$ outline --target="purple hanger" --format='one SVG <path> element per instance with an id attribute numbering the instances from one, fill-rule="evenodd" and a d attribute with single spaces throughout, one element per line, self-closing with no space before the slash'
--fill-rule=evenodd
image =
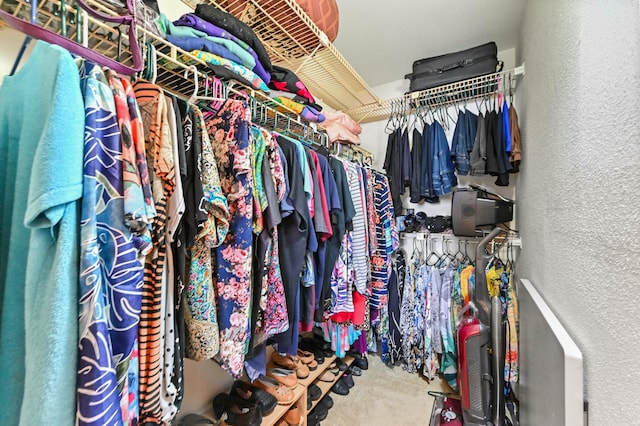
<path id="1" fill-rule="evenodd" d="M 41 27 L 35 23 L 30 23 L 0 9 L 0 18 L 16 29 L 26 34 L 31 37 L 43 40 L 60 46 L 75 54 L 83 57 L 95 63 L 109 68 L 118 73 L 129 75 L 133 75 L 142 69 L 143 63 L 137 37 L 135 26 L 135 19 L 133 15 L 133 7 L 130 0 L 127 0 L 127 7 L 130 15 L 120 16 L 111 16 L 92 9 L 84 0 L 76 0 L 79 5 L 91 15 L 104 21 L 128 25 L 129 29 L 128 33 L 131 51 L 133 58 L 133 67 L 127 66 L 113 59 L 92 50 L 68 38 Z M 33 12 L 32 10 L 32 20 L 34 20 Z"/>

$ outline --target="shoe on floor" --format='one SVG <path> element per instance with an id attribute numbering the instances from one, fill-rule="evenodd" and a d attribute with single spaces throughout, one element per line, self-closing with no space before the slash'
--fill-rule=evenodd
<path id="1" fill-rule="evenodd" d="M 308 423 L 317 423 L 326 419 L 328 415 L 328 409 L 325 408 L 320 406 L 316 406 L 307 416 Z"/>
<path id="2" fill-rule="evenodd" d="M 264 390 L 256 387 L 250 384 L 240 380 L 236 380 L 233 384 L 229 395 L 234 395 L 250 402 L 256 403 L 260 409 L 263 416 L 269 415 L 274 410 L 278 403 L 277 399 L 275 397 Z"/>
<path id="3" fill-rule="evenodd" d="M 355 385 L 353 378 L 350 374 L 346 373 L 345 372 L 339 380 L 340 381 L 344 382 L 346 386 L 350 389 Z"/>
<path id="4" fill-rule="evenodd" d="M 347 370 L 347 372 L 353 375 L 354 376 L 360 376 L 362 375 L 362 371 L 358 366 L 351 364 Z"/>
<path id="5" fill-rule="evenodd" d="M 351 364 L 356 366 L 362 370 L 367 370 L 368 368 L 368 361 L 366 357 L 367 356 L 357 355 L 358 356 L 351 355 L 355 358 Z"/>
<path id="6" fill-rule="evenodd" d="M 339 395 L 348 395 L 349 393 L 349 389 L 347 385 L 341 380 L 338 380 L 333 386 L 331 389 L 333 392 Z"/>
<path id="7" fill-rule="evenodd" d="M 317 405 L 325 408 L 328 410 L 332 408 L 334 404 L 334 402 L 330 395 L 327 394 L 319 401 Z"/>

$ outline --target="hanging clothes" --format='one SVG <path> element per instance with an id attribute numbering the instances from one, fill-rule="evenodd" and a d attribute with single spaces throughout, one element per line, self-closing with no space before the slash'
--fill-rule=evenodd
<path id="1" fill-rule="evenodd" d="M 253 197 L 251 189 L 252 176 L 251 161 L 251 146 L 249 142 L 249 125 L 250 111 L 244 101 L 234 100 L 227 100 L 221 108 L 206 124 L 208 134 L 211 140 L 220 177 L 222 193 L 226 195 L 229 212 L 229 231 L 223 242 L 216 249 L 216 263 L 215 280 L 217 291 L 218 322 L 220 331 L 220 347 L 219 358 L 221 367 L 236 379 L 241 374 L 249 336 L 249 317 L 251 280 Z"/>
<path id="2" fill-rule="evenodd" d="M 511 173 L 518 173 L 519 171 L 521 160 L 521 137 L 520 130 L 518 122 L 518 116 L 514 105 L 512 103 L 509 108 L 509 114 L 510 126 L 512 138 L 511 149 L 512 147 L 511 154 L 509 160 L 511 164 L 512 168 Z"/>
<path id="3" fill-rule="evenodd" d="M 405 183 L 404 185 L 404 177 L 410 166 L 410 159 L 405 163 L 406 156 L 404 155 L 405 147 L 408 155 L 410 155 L 408 147 L 404 145 L 404 141 L 402 137 L 402 131 L 398 128 L 389 135 L 384 163 L 384 169 L 388 177 L 394 208 L 396 212 L 403 212 L 401 196 L 404 194 Z"/>
<path id="4" fill-rule="evenodd" d="M 331 272 L 329 265 L 335 264 L 335 257 L 330 257 L 329 248 L 330 240 L 340 231 L 337 227 L 338 221 L 342 214 L 342 207 L 336 180 L 331 170 L 331 166 L 328 159 L 323 155 L 318 154 L 318 160 L 320 165 L 320 169 L 325 187 L 325 193 L 328 212 L 328 216 L 332 234 L 320 239 L 318 250 L 315 257 L 316 267 L 316 285 L 315 290 L 316 298 L 314 319 L 317 323 L 323 321 L 325 291 L 324 286 L 326 281 L 328 287 L 330 281 L 327 281 L 326 274 Z"/>
<path id="5" fill-rule="evenodd" d="M 418 203 L 422 200 L 421 185 L 421 180 L 424 172 L 423 168 L 422 159 L 423 151 L 424 147 L 422 135 L 418 129 L 414 127 L 412 137 L 411 157 L 412 161 L 412 172 L 410 188 L 410 203 Z"/>
<path id="6" fill-rule="evenodd" d="M 419 260 L 416 256 L 412 256 L 406 271 L 404 283 L 404 290 L 402 296 L 400 308 L 400 327 L 402 351 L 402 366 L 405 371 L 412 373 L 417 372 L 416 364 L 421 363 L 416 357 L 422 358 L 423 344 L 424 335 L 417 333 L 416 312 L 416 275 L 418 274 Z"/>
<path id="7" fill-rule="evenodd" d="M 214 261 L 211 249 L 221 245 L 229 231 L 230 214 L 227 199 L 222 190 L 218 167 L 211 142 L 202 113 L 197 107 L 191 106 L 193 113 L 193 134 L 198 136 L 191 141 L 198 146 L 191 148 L 202 154 L 195 159 L 197 168 L 193 172 L 198 175 L 192 178 L 192 183 L 197 182 L 197 188 L 202 190 L 200 209 L 206 214 L 193 243 L 189 250 L 189 270 L 186 289 L 187 305 L 185 322 L 187 331 L 186 353 L 189 358 L 196 360 L 211 359 L 219 353 L 220 347 L 217 305 L 214 278 Z"/>
<path id="8" fill-rule="evenodd" d="M 160 422 L 162 417 L 160 402 L 162 386 L 162 370 L 164 330 L 167 325 L 163 322 L 162 299 L 166 284 L 166 246 L 167 202 L 173 193 L 176 185 L 173 151 L 167 115 L 167 107 L 164 95 L 161 88 L 139 79 L 133 86 L 139 106 L 145 132 L 145 145 L 149 167 L 151 171 L 150 180 L 157 215 L 154 220 L 152 234 L 153 249 L 146 257 L 139 335 L 140 371 L 140 422 Z"/>
<path id="9" fill-rule="evenodd" d="M 432 144 L 433 150 L 430 157 L 432 168 L 431 173 L 433 184 L 434 192 L 436 196 L 442 196 L 450 193 L 457 184 L 457 179 L 454 173 L 454 169 L 448 144 L 444 130 L 439 122 L 435 121 L 430 127 Z"/>
<path id="10" fill-rule="evenodd" d="M 486 120 L 486 116 L 479 112 L 477 120 L 477 129 L 470 158 L 470 175 L 477 176 L 484 175 L 487 155 L 487 139 Z"/>
<path id="11" fill-rule="evenodd" d="M 336 184 L 337 192 L 337 199 L 341 207 L 340 210 L 336 210 L 332 222 L 333 234 L 327 243 L 324 279 L 322 291 L 322 309 L 325 311 L 330 311 L 332 306 L 331 297 L 331 281 L 336 261 L 340 253 L 341 247 L 347 231 L 352 228 L 352 222 L 355 212 L 354 206 L 349 191 L 347 174 L 342 164 L 342 162 L 332 157 L 329 161 Z"/>
<path id="12" fill-rule="evenodd" d="M 470 154 L 472 151 L 477 129 L 478 116 L 470 111 L 467 110 L 463 111 L 459 111 L 451 146 L 451 153 L 455 169 L 458 175 L 465 176 L 469 174 L 470 164 Z"/>
<path id="13" fill-rule="evenodd" d="M 422 134 L 422 155 L 421 166 L 420 189 L 421 198 L 422 198 L 429 203 L 439 203 L 439 198 L 434 190 L 433 171 L 433 158 L 436 151 L 435 142 L 432 131 L 432 125 L 425 124 Z"/>
<path id="14" fill-rule="evenodd" d="M 289 325 L 296 325 L 296 327 L 290 326 L 288 330 L 275 336 L 274 339 L 277 343 L 279 352 L 297 354 L 297 338 L 294 343 L 294 336 L 299 318 L 299 298 L 300 276 L 304 266 L 309 228 L 308 219 L 308 209 L 307 200 L 304 189 L 304 179 L 299 155 L 296 147 L 293 142 L 278 136 L 277 141 L 282 151 L 283 159 L 287 165 L 286 174 L 289 184 L 288 200 L 293 207 L 293 212 L 284 218 L 278 228 L 281 272 L 284 286 Z"/>
<path id="15" fill-rule="evenodd" d="M 78 401 L 77 424 L 102 424 L 117 415 L 119 423 L 138 422 L 138 327 L 142 298 L 143 266 L 139 259 L 134 236 L 125 221 L 142 230 L 148 227 L 139 176 L 132 166 L 130 155 L 125 155 L 125 147 L 133 146 L 130 116 L 123 85 L 117 77 L 111 75 L 109 82 L 99 66 L 84 61 L 80 70 L 85 99 L 85 151 L 81 240 L 81 280 L 79 304 L 81 323 L 78 366 Z M 101 404 L 95 405 L 96 394 L 100 395 Z M 126 164 L 118 160 L 120 156 L 129 160 Z M 96 342 L 100 342 L 102 347 L 96 348 Z M 152 248 L 147 245 L 144 254 Z"/>
<path id="16" fill-rule="evenodd" d="M 75 424 L 78 323 L 70 320 L 78 316 L 78 296 L 79 256 L 78 244 L 80 227 L 79 202 L 82 195 L 83 169 L 84 106 L 77 67 L 71 55 L 61 48 L 38 40 L 29 59 L 15 75 L 5 77 L 0 92 L 0 159 L 2 163 L 3 189 L 0 193 L 3 208 L 0 214 L 0 292 L 2 300 L 0 328 L 0 373 L 5 393 L 0 404 L 0 424 L 14 424 L 19 418 L 22 424 Z"/>
<path id="17" fill-rule="evenodd" d="M 371 259 L 371 282 L 372 292 L 370 298 L 371 309 L 379 309 L 387 303 L 388 284 L 392 269 L 391 264 L 391 255 L 399 246 L 399 241 L 396 223 L 387 178 L 380 173 L 373 172 L 373 188 L 374 202 L 376 207 L 375 228 L 377 245 Z"/>

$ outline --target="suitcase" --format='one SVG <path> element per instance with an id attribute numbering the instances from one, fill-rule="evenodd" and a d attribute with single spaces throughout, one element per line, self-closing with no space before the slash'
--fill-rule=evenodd
<path id="1" fill-rule="evenodd" d="M 418 60 L 413 63 L 413 72 L 404 76 L 410 80 L 410 92 L 423 90 L 492 73 L 498 72 L 497 47 L 493 41 L 473 48 L 453 53 Z"/>

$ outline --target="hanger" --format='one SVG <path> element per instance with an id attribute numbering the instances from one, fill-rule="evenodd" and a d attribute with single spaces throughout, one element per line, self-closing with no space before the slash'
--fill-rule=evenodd
<path id="1" fill-rule="evenodd" d="M 512 78 L 512 74 L 510 71 L 508 75 L 509 83 L 509 102 L 510 106 L 513 105 L 513 93 Z"/>
<path id="2" fill-rule="evenodd" d="M 189 75 L 189 73 L 190 69 L 193 73 L 194 90 L 191 96 L 187 101 L 191 104 L 195 103 L 196 100 L 198 96 L 199 87 L 198 76 L 198 71 L 195 65 L 192 65 L 185 69 L 184 76 L 185 79 L 188 79 Z"/>
<path id="3" fill-rule="evenodd" d="M 151 78 L 148 80 L 153 84 L 155 84 L 157 79 L 158 70 L 157 65 L 157 52 L 155 46 L 152 44 L 150 44 L 151 50 Z"/>
<path id="4" fill-rule="evenodd" d="M 0 9 L 0 16 L 3 20 L 14 28 L 28 36 L 20 50 L 12 71 L 15 72 L 27 46 L 30 42 L 31 37 L 43 40 L 60 46 L 73 53 L 100 65 L 105 66 L 120 74 L 133 75 L 142 69 L 143 63 L 140 48 L 137 37 L 133 0 L 126 1 L 128 15 L 118 16 L 112 16 L 93 9 L 83 0 L 75 0 L 83 9 L 94 17 L 106 22 L 129 26 L 128 34 L 133 63 L 132 67 L 127 66 L 122 63 L 90 49 L 75 41 L 42 27 L 37 24 L 37 0 L 31 0 L 31 21 L 26 21 Z"/>

